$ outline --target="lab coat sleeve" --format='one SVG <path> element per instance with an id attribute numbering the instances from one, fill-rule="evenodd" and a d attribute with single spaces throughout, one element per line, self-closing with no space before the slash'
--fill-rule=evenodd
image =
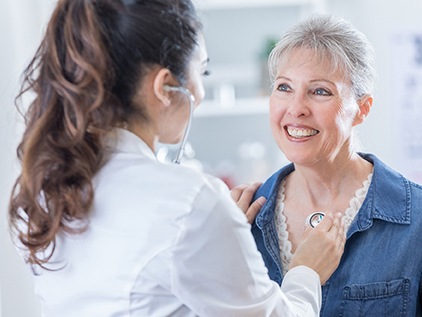
<path id="1" fill-rule="evenodd" d="M 178 236 L 172 249 L 171 266 L 171 291 L 198 316 L 240 316 L 244 317 L 253 316 L 318 316 L 321 303 L 321 289 L 318 275 L 311 269 L 304 267 L 298 267 L 290 271 L 286 276 L 281 288 L 274 282 L 269 279 L 265 265 L 250 232 L 250 227 L 243 212 L 238 208 L 231 198 L 227 190 L 215 179 L 203 186 L 192 206 L 192 210 L 183 220 Z"/>

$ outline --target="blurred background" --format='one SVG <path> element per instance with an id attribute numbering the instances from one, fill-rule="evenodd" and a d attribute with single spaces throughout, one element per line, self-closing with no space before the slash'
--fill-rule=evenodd
<path id="1" fill-rule="evenodd" d="M 270 49 L 288 27 L 316 12 L 330 13 L 347 19 L 366 35 L 376 50 L 378 76 L 373 109 L 367 121 L 357 128 L 363 151 L 373 153 L 386 163 L 416 182 L 422 183 L 422 140 L 419 128 L 422 121 L 422 27 L 422 1 L 415 0 L 373 0 L 196 0 L 196 4 L 204 25 L 204 32 L 210 59 L 209 69 L 213 75 L 205 79 L 206 99 L 196 112 L 187 149 L 183 163 L 209 172 L 221 178 L 231 187 L 241 183 L 265 179 L 288 162 L 273 141 L 268 122 L 268 91 L 269 87 L 266 61 Z M 15 152 L 23 127 L 23 121 L 15 109 L 14 100 L 18 90 L 22 72 L 33 56 L 39 44 L 56 0 L 0 0 L 0 317 L 41 317 L 39 301 L 35 296 L 29 275 L 11 243 L 7 226 L 7 209 L 10 192 L 19 170 Z M 175 156 L 175 147 L 161 145 L 157 153 L 158 160 L 167 161 Z M 24 103 L 31 99 L 29 95 Z"/>

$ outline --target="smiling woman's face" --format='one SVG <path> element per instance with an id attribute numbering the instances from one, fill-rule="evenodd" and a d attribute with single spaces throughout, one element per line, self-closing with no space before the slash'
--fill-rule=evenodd
<path id="1" fill-rule="evenodd" d="M 305 49 L 296 49 L 285 63 L 279 67 L 273 91 L 270 100 L 270 123 L 273 136 L 279 147 L 289 160 L 299 165 L 308 165 L 327 160 L 329 162 L 334 160 L 339 155 L 349 155 L 352 132 L 353 126 L 357 124 L 356 119 L 359 107 L 354 96 L 349 78 L 339 70 L 333 71 L 333 67 L 328 58 L 321 62 L 313 51 Z"/>

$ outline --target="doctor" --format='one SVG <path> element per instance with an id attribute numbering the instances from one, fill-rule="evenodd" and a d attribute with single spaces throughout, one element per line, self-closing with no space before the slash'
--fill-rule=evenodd
<path id="1" fill-rule="evenodd" d="M 23 169 L 13 192 L 10 205 L 11 227 L 19 249 L 32 274 L 36 292 L 41 300 L 45 316 L 318 316 L 321 300 L 320 285 L 325 282 L 338 265 L 344 246 L 344 233 L 338 217 L 327 216 L 315 230 L 308 229 L 307 236 L 296 252 L 281 288 L 269 279 L 261 256 L 257 250 L 244 212 L 251 218 L 258 212 L 264 200 L 260 199 L 249 208 L 249 204 L 258 184 L 238 188 L 230 194 L 221 181 L 176 164 L 164 165 L 156 160 L 154 153 L 157 142 L 178 143 L 183 139 L 191 110 L 205 97 L 201 77 L 207 74 L 207 52 L 191 0 L 154 0 L 144 1 L 96 0 L 60 0 L 48 26 L 44 40 L 26 72 L 22 93 L 29 90 L 37 94 L 26 114 L 27 127 L 18 150 Z"/>

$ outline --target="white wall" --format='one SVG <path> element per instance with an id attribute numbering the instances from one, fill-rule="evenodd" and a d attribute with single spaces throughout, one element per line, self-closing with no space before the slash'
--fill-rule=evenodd
<path id="1" fill-rule="evenodd" d="M 392 145 L 392 141 L 400 131 L 394 131 L 394 116 L 392 100 L 394 91 L 397 87 L 391 72 L 391 66 L 394 62 L 391 55 L 389 43 L 391 34 L 398 31 L 419 31 L 422 35 L 422 0 L 403 0 L 399 1 L 389 0 L 327 0 L 327 8 L 328 12 L 342 17 L 352 22 L 359 30 L 363 32 L 374 47 L 377 57 L 378 80 L 373 108 L 368 120 L 359 128 L 359 133 L 364 144 L 364 149 L 377 155 L 389 165 L 396 169 L 400 169 L 396 160 L 395 150 Z"/>
<path id="2" fill-rule="evenodd" d="M 36 317 L 41 315 L 39 301 L 33 294 L 33 287 L 28 273 L 11 242 L 7 226 L 7 210 L 10 193 L 13 183 L 18 174 L 19 168 L 15 158 L 16 149 L 23 127 L 14 105 L 14 98 L 18 91 L 20 74 L 33 55 L 41 39 L 42 32 L 55 1 L 51 0 L 16 0 L 10 1 L 0 0 L 0 41 L 1 45 L 0 56 L 0 285 L 1 289 L 0 316 L 5 317 Z"/>

